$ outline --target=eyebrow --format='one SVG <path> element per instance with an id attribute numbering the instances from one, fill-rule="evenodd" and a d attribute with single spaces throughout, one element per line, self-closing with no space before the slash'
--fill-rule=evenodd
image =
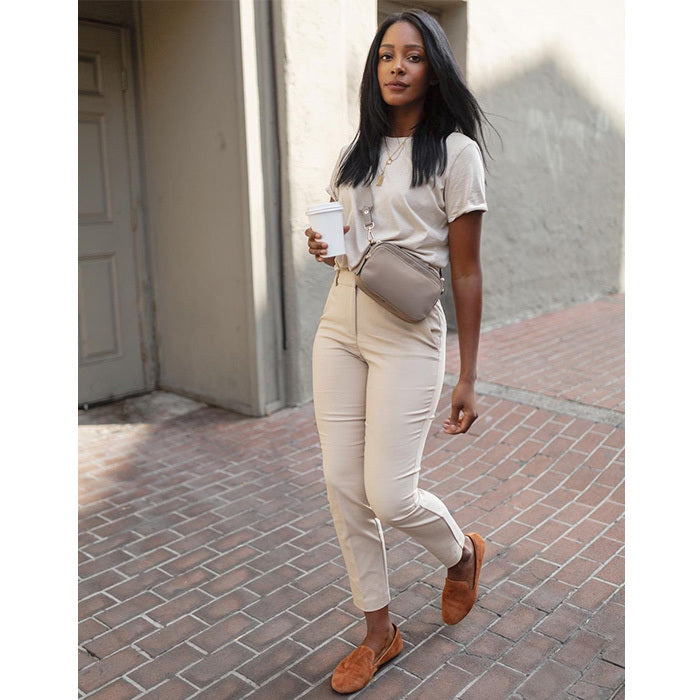
<path id="1" fill-rule="evenodd" d="M 405 47 L 403 48 L 417 48 L 424 49 L 424 45 L 414 44 L 407 44 L 403 46 Z M 385 47 L 394 48 L 394 44 L 382 44 L 379 48 Z"/>

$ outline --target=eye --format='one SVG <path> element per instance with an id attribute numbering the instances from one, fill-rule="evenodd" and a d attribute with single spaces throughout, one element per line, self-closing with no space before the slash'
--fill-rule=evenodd
<path id="1" fill-rule="evenodd" d="M 380 60 L 391 59 L 391 54 L 387 53 L 382 53 L 384 54 L 380 54 Z"/>
<path id="2" fill-rule="evenodd" d="M 412 62 L 416 63 L 421 61 L 422 59 L 422 57 L 418 55 L 413 55 L 408 57 L 408 59 Z"/>

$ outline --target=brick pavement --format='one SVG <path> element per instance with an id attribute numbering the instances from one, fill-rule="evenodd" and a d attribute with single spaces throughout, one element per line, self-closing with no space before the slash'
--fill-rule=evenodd
<path id="1" fill-rule="evenodd" d="M 79 604 L 79 697 L 106 699 L 332 698 L 328 679 L 336 662 L 364 636 L 361 615 L 354 608 L 325 498 L 312 405 L 286 409 L 263 419 L 251 419 L 158 392 L 80 413 Z M 479 397 L 480 417 L 467 437 L 445 437 L 438 428 L 449 410 L 450 374 L 426 446 L 421 485 L 442 497 L 461 525 L 478 530 L 488 541 L 479 599 L 468 619 L 451 628 L 440 621 L 440 596 L 444 572 L 426 551 L 392 528 L 386 528 L 393 619 L 400 625 L 406 648 L 358 696 L 370 698 L 525 700 L 624 698 L 624 506 L 623 349 L 624 297 L 617 295 L 488 331 L 481 337 Z M 456 338 L 450 337 L 447 373 L 457 373 Z"/>

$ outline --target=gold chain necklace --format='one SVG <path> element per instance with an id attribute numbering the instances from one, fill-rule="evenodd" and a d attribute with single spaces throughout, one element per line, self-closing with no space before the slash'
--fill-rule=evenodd
<path id="1" fill-rule="evenodd" d="M 390 155 L 385 163 L 383 168 L 377 180 L 376 184 L 378 187 L 382 185 L 384 178 L 384 174 L 387 167 L 389 165 L 396 160 L 401 152 L 410 136 L 404 138 L 398 149 L 391 155 Z M 387 151 L 388 149 L 388 143 L 387 145 Z M 385 141 L 386 144 L 386 138 Z"/>

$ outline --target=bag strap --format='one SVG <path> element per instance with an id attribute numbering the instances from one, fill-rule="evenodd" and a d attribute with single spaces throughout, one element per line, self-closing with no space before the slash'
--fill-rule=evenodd
<path id="1" fill-rule="evenodd" d="M 365 185 L 360 185 L 355 188 L 356 192 L 356 200 L 360 213 L 365 231 L 370 244 L 375 242 L 373 231 L 375 225 L 372 214 L 373 210 L 373 200 L 370 187 Z"/>

